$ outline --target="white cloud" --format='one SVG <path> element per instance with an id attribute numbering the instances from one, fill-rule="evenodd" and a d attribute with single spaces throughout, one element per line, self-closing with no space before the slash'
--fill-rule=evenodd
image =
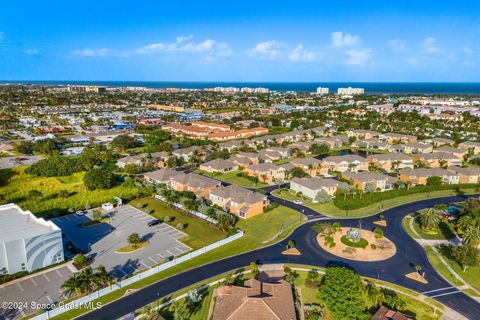
<path id="1" fill-rule="evenodd" d="M 294 49 L 288 56 L 289 60 L 293 62 L 305 62 L 309 63 L 315 61 L 317 57 L 317 53 L 304 49 L 303 45 L 299 44 Z"/>
<path id="2" fill-rule="evenodd" d="M 471 54 L 473 53 L 473 49 L 467 46 L 466 45 L 463 49 L 463 52 L 467 54 Z"/>
<path id="3" fill-rule="evenodd" d="M 4 37 L 4 32 L 0 31 L 0 41 L 2 41 Z"/>
<path id="4" fill-rule="evenodd" d="M 346 52 L 347 56 L 346 60 L 344 61 L 346 65 L 360 66 L 364 66 L 367 64 L 371 57 L 373 52 L 372 49 L 353 49 Z"/>
<path id="5" fill-rule="evenodd" d="M 258 43 L 252 48 L 247 50 L 247 54 L 251 57 L 261 60 L 277 60 L 283 57 L 282 47 L 283 48 L 285 43 L 272 40 Z"/>
<path id="6" fill-rule="evenodd" d="M 104 57 L 108 55 L 109 54 L 109 50 L 105 48 L 98 49 L 94 49 L 86 48 L 85 49 L 81 49 L 72 51 L 72 54 L 76 56 L 83 57 Z"/>
<path id="7" fill-rule="evenodd" d="M 36 48 L 30 48 L 26 50 L 25 49 L 25 54 L 30 55 L 36 55 L 38 53 L 38 49 Z"/>
<path id="8" fill-rule="evenodd" d="M 436 44 L 436 39 L 433 37 L 428 37 L 420 44 L 425 53 L 437 53 L 441 52 L 441 50 Z"/>
<path id="9" fill-rule="evenodd" d="M 405 49 L 405 45 L 403 41 L 399 39 L 393 39 L 388 42 L 388 43 L 391 49 L 401 51 Z"/>
<path id="10" fill-rule="evenodd" d="M 226 57 L 231 56 L 233 52 L 226 43 L 222 42 L 218 42 L 214 40 L 208 39 L 204 40 L 200 42 L 195 42 L 191 40 L 195 37 L 191 35 L 187 36 L 181 36 L 177 37 L 175 42 L 167 43 L 169 42 L 161 42 L 149 44 L 135 50 L 136 53 L 145 54 L 149 54 L 163 52 L 176 52 L 199 53 L 204 53 L 209 55 Z"/>
<path id="11" fill-rule="evenodd" d="M 336 48 L 347 47 L 355 46 L 356 45 L 360 43 L 360 37 L 356 35 L 352 35 L 348 33 L 345 33 L 345 34 L 341 31 L 336 31 L 338 32 L 333 32 L 331 35 L 331 45 Z"/>

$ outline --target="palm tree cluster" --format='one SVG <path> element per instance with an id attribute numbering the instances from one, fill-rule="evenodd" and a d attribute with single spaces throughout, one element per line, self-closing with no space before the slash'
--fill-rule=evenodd
<path id="1" fill-rule="evenodd" d="M 436 228 L 440 222 L 441 218 L 439 213 L 436 209 L 432 208 L 428 208 L 420 213 L 419 220 L 421 227 L 425 230 L 432 230 Z"/>
<path id="2" fill-rule="evenodd" d="M 63 293 L 68 297 L 72 296 L 79 296 L 90 293 L 112 285 L 114 281 L 113 276 L 107 272 L 104 266 L 99 266 L 94 270 L 90 267 L 83 269 L 81 272 L 74 274 L 62 284 L 61 288 Z"/>
<path id="3" fill-rule="evenodd" d="M 457 224 L 457 229 L 458 233 L 462 235 L 463 241 L 466 245 L 473 247 L 478 247 L 480 244 L 480 199 L 476 198 L 470 198 L 462 204 L 461 209 L 459 213 L 459 218 Z"/>

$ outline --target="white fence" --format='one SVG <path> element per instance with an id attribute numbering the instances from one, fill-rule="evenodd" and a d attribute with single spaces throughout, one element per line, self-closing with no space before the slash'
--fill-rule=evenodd
<path id="1" fill-rule="evenodd" d="M 168 269 L 193 258 L 220 247 L 226 244 L 241 238 L 244 234 L 243 230 L 238 230 L 237 234 L 221 240 L 172 260 L 137 274 L 131 277 L 116 283 L 109 287 L 100 290 L 65 304 L 57 308 L 45 312 L 30 319 L 39 320 L 44 320 L 61 314 L 70 310 L 77 309 L 82 305 L 89 303 L 96 299 L 119 289 L 123 288 L 143 279 Z"/>
<path id="2" fill-rule="evenodd" d="M 193 211 L 189 211 L 189 213 L 198 217 L 211 223 L 215 224 L 219 223 L 217 221 L 202 213 L 197 211 L 191 210 Z M 185 210 L 183 205 L 179 203 L 172 203 L 172 205 L 182 210 Z M 161 201 L 165 201 L 165 198 L 159 195 L 155 195 L 155 198 Z"/>

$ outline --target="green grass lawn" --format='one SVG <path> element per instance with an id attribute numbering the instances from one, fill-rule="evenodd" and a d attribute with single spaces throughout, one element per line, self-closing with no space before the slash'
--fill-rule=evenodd
<path id="1" fill-rule="evenodd" d="M 133 205 L 136 207 L 137 203 L 141 203 L 145 206 L 141 209 L 147 213 L 151 213 L 156 219 L 162 219 L 168 216 L 173 219 L 168 224 L 176 228 L 178 223 L 181 223 L 185 226 L 185 230 L 180 230 L 188 235 L 185 237 L 178 240 L 180 241 L 193 249 L 197 249 L 227 237 L 227 233 L 209 225 L 209 224 L 198 218 L 195 218 L 179 211 L 173 209 L 163 202 L 154 198 L 150 197 L 133 201 Z"/>
<path id="2" fill-rule="evenodd" d="M 464 284 L 456 278 L 448 269 L 445 265 L 436 255 L 433 250 L 430 246 L 425 246 L 424 248 L 428 256 L 428 258 L 433 267 L 448 281 L 453 284 L 457 286 L 460 286 Z"/>
<path id="3" fill-rule="evenodd" d="M 402 225 L 404 229 L 409 235 L 412 239 L 417 239 L 419 238 L 410 227 L 410 220 L 414 219 L 413 218 L 412 216 L 408 215 L 402 221 Z"/>
<path id="4" fill-rule="evenodd" d="M 460 265 L 456 262 L 443 254 L 442 255 L 454 271 L 467 283 L 473 287 L 478 290 L 480 290 L 480 266 L 472 267 L 467 268 L 467 271 L 463 271 Z M 441 249 L 440 252 L 442 252 Z"/>
<path id="5" fill-rule="evenodd" d="M 212 177 L 219 180 L 234 184 L 241 187 L 250 188 L 258 188 L 263 187 L 268 185 L 264 183 L 256 183 L 246 178 L 237 176 L 237 174 L 243 172 L 240 170 L 235 170 L 222 174 L 215 173 L 211 173 L 199 170 L 195 171 L 206 176 Z"/>
<path id="6" fill-rule="evenodd" d="M 8 203 L 12 202 L 18 204 L 22 209 L 30 211 L 38 216 L 45 217 L 51 217 L 66 213 L 69 208 L 75 209 L 84 209 L 86 204 L 97 206 L 105 202 L 110 202 L 116 196 L 128 200 L 135 198 L 140 195 L 140 188 L 123 183 L 111 189 L 90 191 L 86 189 L 83 183 L 84 172 L 76 173 L 70 176 L 60 177 L 37 177 L 24 173 L 25 167 L 17 167 L 12 169 L 6 169 L 0 170 L 0 194 L 4 196 L 0 203 Z M 30 190 L 36 190 L 41 192 L 42 196 L 37 198 L 33 198 L 28 195 Z M 69 196 L 65 198 L 58 196 L 61 190 L 68 190 Z"/>
<path id="7" fill-rule="evenodd" d="M 314 203 L 307 199 L 302 199 L 299 197 L 290 193 L 289 190 L 276 190 L 271 193 L 276 196 L 290 201 L 295 200 L 301 200 L 305 206 L 323 214 L 336 218 L 354 218 L 371 216 L 377 214 L 382 211 L 404 204 L 417 201 L 441 197 L 454 196 L 456 195 L 455 190 L 445 190 L 435 191 L 428 193 L 419 193 L 386 200 L 382 202 L 373 203 L 365 207 L 358 209 L 348 211 L 340 209 L 331 201 L 324 203 Z M 463 190 L 466 194 L 470 194 L 474 193 L 473 189 L 471 190 Z"/>
<path id="8" fill-rule="evenodd" d="M 453 227 L 449 222 L 441 221 L 435 229 L 430 232 L 426 232 L 421 226 L 419 222 L 419 217 L 414 218 L 413 227 L 415 231 L 419 234 L 421 238 L 428 240 L 443 240 L 454 239 L 455 235 Z"/>
<path id="9" fill-rule="evenodd" d="M 253 217 L 247 220 L 242 220 L 236 225 L 246 233 L 242 238 L 180 264 L 174 267 L 144 279 L 129 286 L 121 289 L 95 300 L 94 303 L 98 302 L 104 304 L 110 302 L 123 296 L 128 289 L 139 289 L 153 283 L 207 263 L 215 261 L 252 250 L 279 241 L 303 223 L 304 216 L 294 210 L 281 206 L 264 214 Z M 57 320 L 62 319 L 69 320 L 86 312 L 87 311 L 80 308 L 69 311 L 61 315 L 51 318 Z M 290 224 L 288 223 L 295 221 L 285 229 L 279 237 L 267 243 L 262 243 L 272 238 L 278 231 L 278 226 Z"/>

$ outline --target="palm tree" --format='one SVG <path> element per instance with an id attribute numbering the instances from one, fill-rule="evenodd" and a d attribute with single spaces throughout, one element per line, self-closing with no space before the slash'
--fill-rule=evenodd
<path id="1" fill-rule="evenodd" d="M 96 268 L 96 271 L 93 278 L 94 278 L 94 282 L 98 285 L 98 289 L 105 287 L 110 286 L 113 284 L 114 280 L 113 276 L 109 273 L 108 273 L 103 265 L 101 265 Z"/>
<path id="2" fill-rule="evenodd" d="M 74 274 L 64 282 L 61 286 L 62 293 L 66 296 L 69 297 L 73 295 L 79 295 L 81 294 L 80 281 L 78 274 Z"/>
<path id="3" fill-rule="evenodd" d="M 463 233 L 463 242 L 467 245 L 473 247 L 478 247 L 480 244 L 480 228 L 478 227 L 471 226 L 467 228 L 466 228 Z"/>
<path id="4" fill-rule="evenodd" d="M 419 218 L 421 226 L 426 230 L 431 230 L 435 228 L 438 224 L 440 221 L 440 215 L 433 208 L 429 208 L 421 213 Z"/>

